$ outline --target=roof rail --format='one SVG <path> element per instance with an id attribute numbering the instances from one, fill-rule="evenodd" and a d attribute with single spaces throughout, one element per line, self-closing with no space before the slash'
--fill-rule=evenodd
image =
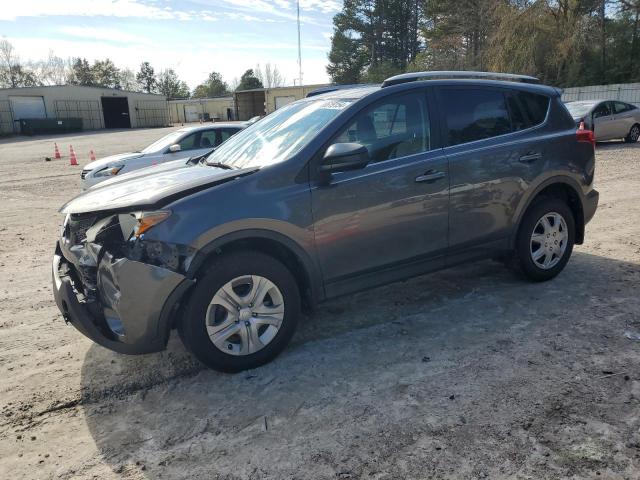
<path id="1" fill-rule="evenodd" d="M 470 71 L 428 71 L 426 72 L 413 72 L 397 75 L 386 79 L 382 84 L 382 88 L 394 85 L 421 80 L 450 79 L 476 79 L 499 80 L 515 82 L 532 83 L 540 83 L 538 78 L 530 76 L 513 74 L 488 72 Z"/>

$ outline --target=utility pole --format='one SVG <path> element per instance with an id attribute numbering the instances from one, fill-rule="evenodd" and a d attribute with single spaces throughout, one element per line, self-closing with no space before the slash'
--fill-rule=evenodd
<path id="1" fill-rule="evenodd" d="M 301 38 L 300 15 L 300 4 L 299 0 L 297 0 L 297 22 L 298 44 L 298 58 L 299 76 L 298 78 L 299 82 L 299 86 L 302 86 L 302 76 L 301 43 Z"/>

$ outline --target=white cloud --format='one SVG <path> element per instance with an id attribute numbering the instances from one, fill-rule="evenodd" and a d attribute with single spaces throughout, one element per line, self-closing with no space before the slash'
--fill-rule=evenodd
<path id="1" fill-rule="evenodd" d="M 250 14 L 263 14 L 261 18 L 267 18 L 263 15 L 268 15 L 285 19 L 295 21 L 297 17 L 294 0 L 276 0 L 272 1 L 264 0 L 221 0 L 227 7 L 242 12 L 246 12 Z M 339 11 L 341 7 L 340 3 L 334 0 L 302 0 L 300 3 L 301 13 L 300 17 L 301 23 L 324 27 L 331 23 L 331 14 Z M 317 12 L 328 15 L 324 22 L 310 14 Z M 207 0 L 193 0 L 204 5 Z"/>
<path id="2" fill-rule="evenodd" d="M 163 7 L 137 0 L 41 0 L 17 1 L 5 0 L 0 12 L 0 20 L 14 21 L 22 17 L 63 16 L 105 17 L 135 17 L 149 19 L 207 20 L 212 21 L 218 18 L 209 10 L 200 11 L 194 10 L 179 10 L 167 5 Z M 225 13 L 226 17 L 247 21 L 269 21 L 264 16 L 259 18 L 254 15 L 260 13 L 292 20 L 296 19 L 295 0 L 223 0 L 219 3 L 239 13 L 231 12 Z M 306 13 L 319 12 L 325 14 L 338 13 L 342 4 L 336 0 L 300 0 L 301 22 L 317 25 L 323 24 Z M 210 8 L 211 4 L 208 0 L 192 0 L 192 3 L 199 4 Z"/>
<path id="3" fill-rule="evenodd" d="M 333 0 L 300 0 L 300 6 L 301 10 L 311 10 L 309 11 L 318 10 L 324 13 L 340 12 L 343 3 Z"/>
<path id="4" fill-rule="evenodd" d="M 142 36 L 126 32 L 116 29 L 98 27 L 82 26 L 63 26 L 58 29 L 58 31 L 68 36 L 81 38 L 85 41 L 101 40 L 118 43 L 137 44 L 152 44 L 153 42 L 149 39 Z"/>
<path id="5" fill-rule="evenodd" d="M 237 20 L 247 22 L 256 22 L 273 23 L 277 21 L 269 18 L 261 18 L 254 16 L 242 13 L 236 12 L 223 12 L 224 16 L 233 20 Z"/>
<path id="6" fill-rule="evenodd" d="M 160 8 L 153 5 L 144 4 L 137 0 L 44 0 L 14 1 L 3 1 L 3 5 L 0 11 L 0 20 L 14 21 L 21 17 L 58 16 L 85 16 L 90 17 L 99 16 L 122 17 L 138 17 L 150 19 L 172 19 L 187 20 L 191 18 L 191 13 L 175 10 L 170 7 Z"/>

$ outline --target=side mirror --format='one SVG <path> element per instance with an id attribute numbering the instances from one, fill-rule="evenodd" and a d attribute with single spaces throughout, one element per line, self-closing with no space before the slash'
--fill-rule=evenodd
<path id="1" fill-rule="evenodd" d="M 181 146 L 178 144 L 171 144 L 168 151 L 172 153 L 181 151 Z"/>
<path id="2" fill-rule="evenodd" d="M 363 168 L 370 162 L 370 157 L 366 147 L 359 143 L 337 143 L 330 146 L 325 153 L 320 168 L 321 172 L 330 173 L 357 170 Z"/>

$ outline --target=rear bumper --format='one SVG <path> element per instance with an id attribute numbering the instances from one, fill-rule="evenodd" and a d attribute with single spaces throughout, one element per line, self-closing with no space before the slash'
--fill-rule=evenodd
<path id="1" fill-rule="evenodd" d="M 599 192 L 594 189 L 589 192 L 585 197 L 583 203 L 584 223 L 586 224 L 592 219 L 596 212 L 599 200 Z"/>
<path id="2" fill-rule="evenodd" d="M 188 287 L 193 283 L 182 275 L 163 268 L 134 261 L 125 258 L 115 259 L 108 253 L 104 254 L 98 269 L 98 282 L 99 300 L 88 301 L 81 293 L 82 289 L 74 278 L 72 264 L 67 261 L 58 244 L 53 258 L 52 269 L 54 298 L 66 322 L 70 323 L 85 336 L 108 349 L 125 354 L 143 354 L 163 350 L 167 343 L 174 307 Z"/>

